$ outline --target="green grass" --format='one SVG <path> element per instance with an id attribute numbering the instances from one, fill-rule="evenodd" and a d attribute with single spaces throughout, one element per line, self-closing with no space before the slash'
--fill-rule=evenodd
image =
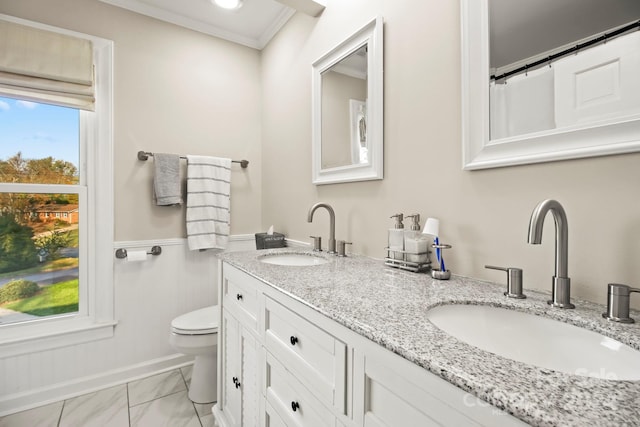
<path id="1" fill-rule="evenodd" d="M 12 302 L 3 305 L 3 307 L 20 312 L 40 316 L 47 316 L 78 311 L 78 279 L 68 281 L 59 283 L 45 287 L 35 296 Z"/>

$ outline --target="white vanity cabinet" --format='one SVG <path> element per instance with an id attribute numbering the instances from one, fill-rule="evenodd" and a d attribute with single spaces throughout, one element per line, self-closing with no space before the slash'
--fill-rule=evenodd
<path id="1" fill-rule="evenodd" d="M 525 425 L 518 420 L 493 407 L 442 379 L 332 320 L 291 297 L 226 263 L 221 263 L 220 300 L 223 304 L 219 346 L 219 366 L 218 403 L 212 408 L 218 426 L 269 427 L 402 427 L 442 425 L 477 426 L 481 425 L 502 426 Z"/>

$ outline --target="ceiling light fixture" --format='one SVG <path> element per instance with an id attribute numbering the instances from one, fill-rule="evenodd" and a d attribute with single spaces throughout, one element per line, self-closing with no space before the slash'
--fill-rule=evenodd
<path id="1" fill-rule="evenodd" d="M 229 10 L 236 10 L 241 8 L 243 4 L 243 0 L 212 0 L 213 3 L 219 7 Z"/>

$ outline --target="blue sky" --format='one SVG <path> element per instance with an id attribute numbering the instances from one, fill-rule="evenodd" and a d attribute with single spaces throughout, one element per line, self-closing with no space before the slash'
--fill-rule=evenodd
<path id="1" fill-rule="evenodd" d="M 0 97 L 0 159 L 5 160 L 20 151 L 25 159 L 36 159 L 50 156 L 73 163 L 77 167 L 79 163 L 79 111 L 74 109 Z"/>

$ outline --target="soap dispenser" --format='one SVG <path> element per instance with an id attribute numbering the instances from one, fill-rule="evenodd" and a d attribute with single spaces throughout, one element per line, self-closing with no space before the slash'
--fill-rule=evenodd
<path id="1" fill-rule="evenodd" d="M 406 261 L 417 263 L 428 263 L 428 244 L 429 242 L 428 237 L 421 232 L 420 219 L 420 214 L 414 214 L 405 217 L 413 219 L 412 220 L 409 230 L 404 231 L 404 249 L 406 253 Z"/>
<path id="2" fill-rule="evenodd" d="M 389 258 L 400 260 L 404 260 L 404 233 L 403 214 L 399 213 L 392 216 L 389 218 L 395 218 L 395 223 L 394 228 L 388 229 L 388 240 Z"/>

